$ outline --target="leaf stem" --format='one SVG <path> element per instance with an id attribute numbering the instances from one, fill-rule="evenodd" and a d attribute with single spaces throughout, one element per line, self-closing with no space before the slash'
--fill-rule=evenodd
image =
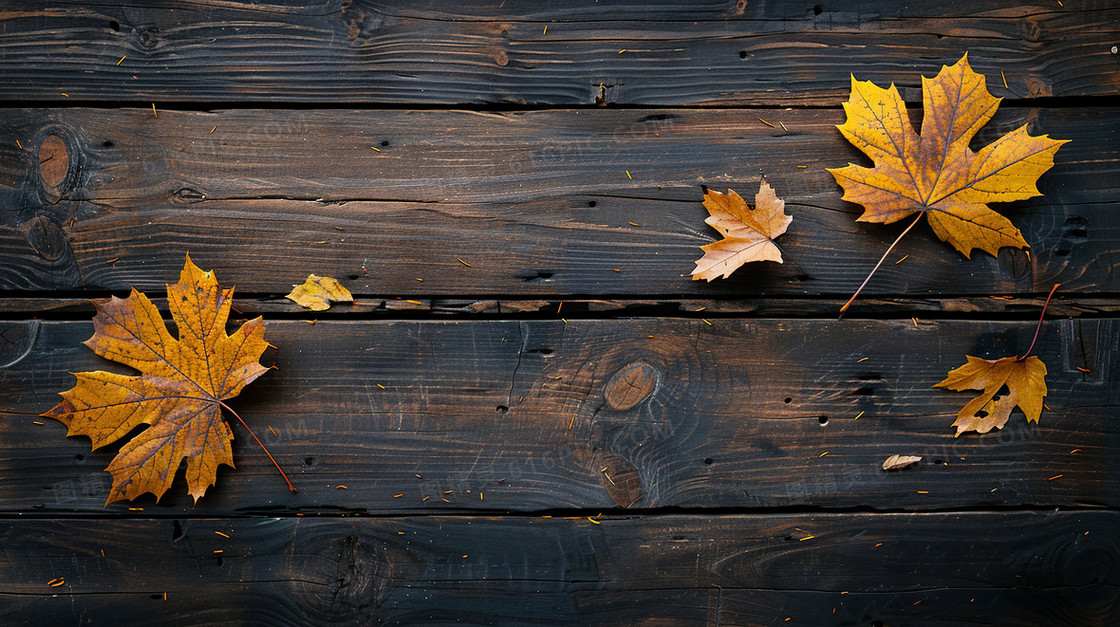
<path id="1" fill-rule="evenodd" d="M 887 250 L 876 265 L 853 295 L 840 309 L 841 316 L 848 309 L 864 288 L 872 277 L 899 242 L 921 219 L 925 215 L 924 212 L 920 212 L 911 224 L 904 229 Z"/>
<path id="2" fill-rule="evenodd" d="M 256 435 L 246 422 L 239 416 L 236 411 L 222 401 L 217 401 L 220 406 L 233 414 L 246 429 L 257 443 L 260 445 L 270 460 L 271 460 L 286 482 L 291 492 L 298 492 L 284 472 L 263 443 Z"/>
<path id="3" fill-rule="evenodd" d="M 1043 306 L 1032 342 L 1027 351 L 1022 356 L 1017 358 L 1016 361 L 1020 362 L 1026 359 L 1030 354 L 1035 346 L 1048 305 L 1052 297 L 1061 284 L 1057 282 L 1052 288 Z"/>

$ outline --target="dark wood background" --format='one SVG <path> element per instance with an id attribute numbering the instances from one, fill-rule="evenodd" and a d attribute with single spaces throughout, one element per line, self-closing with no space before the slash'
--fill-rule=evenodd
<path id="1" fill-rule="evenodd" d="M 1110 1 L 765 2 L 574 2 L 527 0 L 258 2 L 189 0 L 112 4 L 5 0 L 0 2 L 0 613 L 4 624 L 847 624 L 1108 624 L 1120 619 L 1120 258 L 1120 6 Z M 115 447 L 95 451 L 56 422 L 40 418 L 81 370 L 115 368 L 80 344 L 92 334 L 92 300 L 142 288 L 158 301 L 187 254 L 236 290 L 239 316 L 265 315 L 271 371 L 233 401 L 300 490 L 294 495 L 238 424 L 235 462 L 195 507 L 181 478 L 163 498 L 103 506 Z M 838 134 L 851 75 L 898 87 L 920 123 L 921 79 L 965 54 L 1003 106 L 975 140 L 978 147 L 1021 125 L 1069 142 L 1039 184 L 1044 197 L 1000 206 L 1032 247 L 965 259 L 921 226 L 905 240 L 843 321 L 835 314 L 903 226 L 862 225 L 825 168 L 867 161 Z M 1025 351 L 1046 293 L 1061 282 L 1035 351 L 1048 367 L 1048 407 L 1037 426 L 1016 412 L 1002 432 L 954 438 L 950 423 L 969 395 L 930 388 L 969 354 L 993 359 Z M 751 195 L 765 176 L 795 219 L 780 243 L 786 264 L 755 264 L 713 284 L 688 280 L 700 246 L 715 239 L 701 204 L 703 186 Z M 309 273 L 338 277 L 358 302 L 311 315 L 281 297 Z M 886 473 L 879 465 L 892 453 L 923 456 L 914 468 Z"/>

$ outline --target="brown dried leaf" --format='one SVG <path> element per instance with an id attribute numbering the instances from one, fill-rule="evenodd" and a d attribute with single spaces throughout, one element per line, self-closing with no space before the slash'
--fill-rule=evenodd
<path id="1" fill-rule="evenodd" d="M 243 324 L 232 336 L 225 333 L 234 289 L 221 290 L 212 271 L 204 272 L 192 263 L 188 255 L 178 283 L 168 286 L 168 303 L 179 337 L 173 337 L 153 303 L 135 288 L 126 299 L 115 298 L 97 305 L 94 335 L 84 343 L 102 357 L 130 366 L 141 373 L 137 376 L 98 371 L 75 373 L 78 382 L 71 390 L 61 393 L 63 401 L 42 416 L 56 419 L 68 426 L 68 435 L 88 435 L 95 450 L 120 439 L 142 424 L 149 426 L 125 444 L 106 469 L 112 476 L 112 486 L 106 503 L 135 498 L 149 491 L 159 499 L 172 483 L 182 460 L 187 458 L 186 475 L 189 491 L 196 502 L 215 481 L 219 465 L 233 466 L 231 442 L 234 436 L 220 413 L 223 401 L 237 396 L 243 387 L 268 371 L 257 361 L 268 345 L 263 338 L 265 329 L 260 317 Z"/>
<path id="2" fill-rule="evenodd" d="M 895 454 L 889 457 L 883 462 L 882 467 L 883 470 L 895 470 L 904 468 L 916 463 L 923 458 L 920 456 L 911 456 Z"/>
<path id="3" fill-rule="evenodd" d="M 329 309 L 331 302 L 353 302 L 353 298 L 350 292 L 335 279 L 328 277 L 321 277 L 311 273 L 304 283 L 295 287 L 286 297 L 300 305 L 313 311 L 321 311 Z"/>
<path id="4" fill-rule="evenodd" d="M 934 386 L 956 391 L 971 390 L 983 390 L 983 394 L 964 405 L 953 425 L 957 428 L 956 437 L 967 431 L 986 433 L 994 428 L 1002 429 L 1014 408 L 1018 406 L 1030 422 L 1038 422 L 1043 406 L 1043 400 L 1047 393 L 1045 378 L 1047 371 L 1045 364 L 1037 357 L 1031 356 L 1023 360 L 1013 357 L 991 360 L 967 356 L 967 363 L 949 372 L 947 378 Z M 1005 389 L 1008 394 L 1001 396 L 995 396 Z"/>
<path id="5" fill-rule="evenodd" d="M 714 243 L 703 246 L 704 256 L 696 262 L 696 267 L 692 273 L 692 280 L 725 278 L 742 265 L 754 261 L 770 261 L 783 262 L 780 250 L 772 241 L 785 232 L 793 218 L 784 213 L 784 200 L 778 198 L 770 185 L 762 180 L 756 199 L 756 205 L 752 210 L 737 193 L 729 189 L 726 194 L 709 190 L 705 191 L 704 205 L 711 215 L 704 221 L 720 232 L 724 238 Z"/>

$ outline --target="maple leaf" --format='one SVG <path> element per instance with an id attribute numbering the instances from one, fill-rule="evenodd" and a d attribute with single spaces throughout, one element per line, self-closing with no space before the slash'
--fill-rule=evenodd
<path id="1" fill-rule="evenodd" d="M 949 372 L 947 378 L 934 386 L 956 391 L 971 390 L 983 390 L 983 394 L 965 404 L 953 425 L 957 428 L 956 437 L 967 431 L 986 433 L 994 428 L 1003 429 L 1014 407 L 1018 406 L 1030 422 L 1038 422 L 1047 390 L 1045 382 L 1046 366 L 1038 357 L 1033 356 L 1023 359 L 1013 357 L 991 360 L 967 356 L 967 363 Z M 1006 395 L 995 397 L 1004 389 L 1008 390 Z"/>
<path id="2" fill-rule="evenodd" d="M 953 66 L 943 67 L 935 78 L 922 77 L 924 117 L 920 136 L 912 129 L 904 103 L 893 83 L 887 90 L 851 77 L 852 93 L 844 107 L 848 119 L 836 128 L 851 142 L 875 161 L 873 169 L 855 165 L 829 170 L 844 190 L 843 199 L 863 205 L 866 210 L 856 221 L 891 223 L 917 212 L 927 216 L 934 233 L 969 258 L 974 247 L 995 255 L 1001 247 L 1029 248 L 1019 231 L 1003 216 L 990 209 L 986 203 L 1015 201 L 1041 195 L 1036 186 L 1037 178 L 1054 165 L 1053 156 L 1067 140 L 1055 140 L 1045 136 L 1029 136 L 1026 124 L 974 153 L 968 146 L 975 133 L 991 119 L 1001 102 L 987 91 L 985 77 L 972 71 L 966 55 Z"/>
<path id="3" fill-rule="evenodd" d="M 704 221 L 720 232 L 724 238 L 716 242 L 703 246 L 704 256 L 696 262 L 696 267 L 692 273 L 693 280 L 705 279 L 709 281 L 722 277 L 726 278 L 735 270 L 746 263 L 756 261 L 770 261 L 783 262 L 780 250 L 772 241 L 786 231 L 793 218 L 784 213 L 784 200 L 778 198 L 770 185 L 763 180 L 755 199 L 756 205 L 752 210 L 735 191 L 729 189 L 726 194 L 705 189 L 704 206 L 711 215 Z"/>
<path id="4" fill-rule="evenodd" d="M 1018 405 L 1029 422 L 1038 422 L 1044 405 L 1043 400 L 1047 393 L 1045 378 L 1047 371 L 1045 364 L 1038 358 L 1030 355 L 1038 339 L 1048 305 L 1061 284 L 1054 284 L 1045 301 L 1030 345 L 1022 356 L 990 360 L 966 355 L 967 363 L 951 371 L 945 379 L 933 386 L 957 391 L 970 390 L 983 390 L 982 394 L 965 405 L 952 425 L 958 428 L 955 438 L 968 431 L 974 431 L 983 434 L 994 428 L 1002 429 L 1014 408 Z"/>
<path id="5" fill-rule="evenodd" d="M 330 277 L 321 277 L 311 273 L 303 284 L 297 286 L 285 297 L 312 311 L 322 311 L 330 308 L 330 302 L 353 302 L 352 294 L 335 279 Z"/>
<path id="6" fill-rule="evenodd" d="M 230 336 L 225 329 L 231 306 L 233 289 L 221 289 L 212 271 L 203 272 L 187 257 L 177 284 L 167 286 L 169 308 L 180 337 L 173 337 L 153 303 L 134 287 L 127 298 L 97 303 L 93 336 L 84 344 L 100 356 L 130 366 L 141 373 L 137 376 L 98 371 L 75 373 L 78 382 L 71 390 L 61 393 L 63 400 L 42 416 L 57 419 L 68 427 L 68 435 L 88 435 L 95 449 L 117 441 L 142 424 L 149 426 L 125 444 L 106 469 L 112 476 L 112 486 L 105 504 L 137 497 L 149 491 L 159 499 L 170 486 L 183 459 L 187 458 L 186 475 L 189 492 L 196 502 L 215 481 L 218 466 L 233 466 L 231 444 L 233 434 L 220 412 L 225 400 L 235 397 L 248 384 L 268 370 L 257 361 L 268 345 L 263 338 L 265 326 L 259 317 L 244 324 Z"/>

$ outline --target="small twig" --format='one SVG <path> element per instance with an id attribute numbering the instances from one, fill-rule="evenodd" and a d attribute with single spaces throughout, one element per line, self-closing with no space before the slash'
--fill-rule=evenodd
<path id="1" fill-rule="evenodd" d="M 924 215 L 924 211 L 919 213 L 915 220 L 908 226 L 902 232 L 891 245 L 883 255 L 879 261 L 850 299 L 841 307 L 840 312 L 841 316 L 850 306 L 858 296 L 878 269 L 893 250 L 898 243 L 921 219 Z"/>
<path id="2" fill-rule="evenodd" d="M 256 435 L 246 422 L 239 416 L 236 411 L 222 401 L 217 401 L 220 406 L 233 414 L 246 429 L 254 439 L 262 448 L 270 460 L 271 460 L 286 482 L 292 493 L 297 492 L 297 490 L 263 443 Z"/>
<path id="3" fill-rule="evenodd" d="M 1016 361 L 1020 362 L 1024 360 L 1029 356 L 1033 349 L 1037 340 L 1048 305 L 1052 297 L 1061 284 L 1057 282 L 1052 288 L 1043 306 L 1032 342 L 1027 351 L 1022 356 L 1017 358 Z"/>

